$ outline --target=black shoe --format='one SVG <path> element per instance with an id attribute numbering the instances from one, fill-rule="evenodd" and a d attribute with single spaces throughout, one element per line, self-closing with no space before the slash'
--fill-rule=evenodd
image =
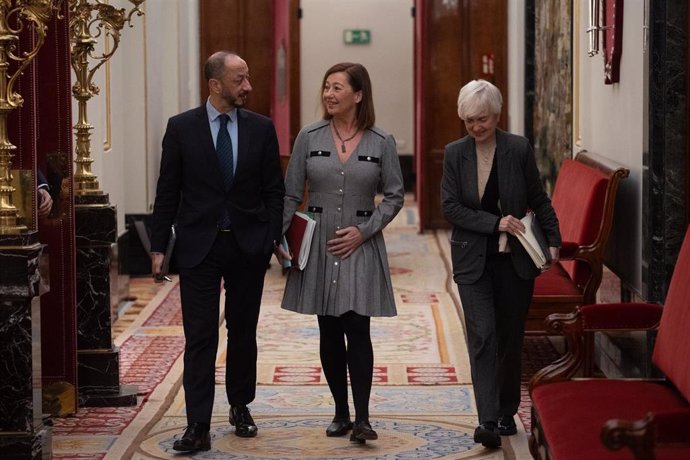
<path id="1" fill-rule="evenodd" d="M 350 437 L 350 441 L 355 442 L 362 444 L 366 442 L 366 440 L 374 440 L 378 439 L 378 435 L 372 428 L 368 421 L 356 421 L 353 426 L 353 430 Z"/>
<path id="2" fill-rule="evenodd" d="M 353 424 L 349 416 L 344 417 L 336 416 L 326 430 L 326 435 L 329 437 L 338 437 L 346 435 L 348 431 L 353 428 Z"/>
<path id="3" fill-rule="evenodd" d="M 174 442 L 173 446 L 173 450 L 182 452 L 201 451 L 208 451 L 211 447 L 209 429 L 208 425 L 200 423 L 193 423 L 187 427 L 182 437 Z"/>
<path id="4" fill-rule="evenodd" d="M 498 427 L 498 431 L 501 436 L 506 436 L 515 435 L 517 432 L 517 427 L 515 422 L 512 416 L 508 417 L 499 417 Z"/>
<path id="5" fill-rule="evenodd" d="M 242 437 L 253 437 L 257 435 L 258 430 L 247 406 L 242 405 L 240 406 L 232 406 L 230 410 L 229 423 L 235 427 L 235 435 Z"/>
<path id="6" fill-rule="evenodd" d="M 475 429 L 474 436 L 474 441 L 477 443 L 481 443 L 484 447 L 491 448 L 497 448 L 501 446 L 501 439 L 495 422 L 487 422 L 482 424 L 481 424 Z"/>

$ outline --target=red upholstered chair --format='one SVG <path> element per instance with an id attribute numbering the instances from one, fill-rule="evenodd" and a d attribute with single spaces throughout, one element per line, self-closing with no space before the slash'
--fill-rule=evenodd
<path id="1" fill-rule="evenodd" d="M 654 304 L 612 304 L 586 305 L 569 314 L 553 314 L 547 320 L 549 332 L 564 334 L 568 351 L 557 361 L 538 372 L 529 384 L 532 401 L 532 432 L 530 440 L 530 451 L 535 459 L 690 459 L 690 298 L 690 231 L 688 231 L 677 259 L 664 307 Z M 584 334 L 599 331 L 618 331 L 622 330 L 656 330 L 657 334 L 652 360 L 666 378 L 654 380 L 594 379 L 572 379 L 583 363 L 585 355 Z"/>
<path id="2" fill-rule="evenodd" d="M 603 256 L 612 225 L 616 194 L 620 180 L 629 175 L 629 170 L 611 160 L 587 151 L 582 151 L 573 159 L 565 160 L 560 168 L 553 192 L 552 203 L 558 217 L 562 238 L 561 261 L 536 279 L 533 298 L 525 325 L 527 333 L 544 333 L 544 319 L 551 313 L 568 313 L 577 306 L 596 302 L 596 294 L 602 279 Z"/>

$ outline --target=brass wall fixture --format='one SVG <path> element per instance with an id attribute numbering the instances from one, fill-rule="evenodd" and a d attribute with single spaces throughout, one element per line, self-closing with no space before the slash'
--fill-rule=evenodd
<path id="1" fill-rule="evenodd" d="M 11 143 L 8 137 L 7 122 L 8 117 L 13 110 L 23 105 L 23 97 L 14 90 L 19 77 L 36 56 L 45 41 L 47 25 L 52 19 L 54 12 L 59 10 L 63 0 L 0 0 L 0 235 L 8 235 L 19 234 L 27 230 L 26 226 L 17 224 L 19 213 L 13 203 L 12 194 L 15 190 L 12 184 L 11 166 L 16 146 Z M 34 38 L 32 42 L 33 48 L 27 51 L 18 51 L 19 35 L 24 33 L 32 33 Z"/>
<path id="2" fill-rule="evenodd" d="M 78 120 L 74 127 L 76 139 L 75 158 L 76 170 L 74 176 L 74 190 L 76 195 L 102 195 L 97 178 L 90 169 L 92 165 L 90 131 L 95 127 L 89 123 L 87 115 L 87 102 L 101 90 L 92 81 L 96 71 L 111 58 L 119 46 L 122 29 L 126 23 L 133 27 L 131 20 L 134 14 L 140 16 L 144 14 L 139 7 L 146 0 L 128 0 L 133 6 L 128 13 L 124 8 L 118 9 L 102 0 L 68 0 L 70 15 L 71 63 L 76 78 L 72 90 L 73 97 L 78 101 Z M 111 38 L 113 44 L 111 48 L 103 52 L 97 52 L 95 46 L 99 38 L 104 36 Z"/>

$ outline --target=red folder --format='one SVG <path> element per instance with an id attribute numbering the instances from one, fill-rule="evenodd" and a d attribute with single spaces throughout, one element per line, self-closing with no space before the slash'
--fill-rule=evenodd
<path id="1" fill-rule="evenodd" d="M 301 212 L 295 212 L 290 225 L 285 235 L 285 238 L 288 246 L 287 250 L 291 253 L 293 259 L 292 266 L 301 270 L 305 268 L 308 260 L 310 248 L 316 222 L 313 218 L 308 215 Z"/>

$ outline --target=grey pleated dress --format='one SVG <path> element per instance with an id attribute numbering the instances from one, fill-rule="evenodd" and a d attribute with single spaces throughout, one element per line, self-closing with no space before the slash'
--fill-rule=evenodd
<path id="1" fill-rule="evenodd" d="M 394 138 L 376 127 L 368 129 L 346 163 L 341 163 L 328 120 L 323 120 L 303 128 L 297 136 L 287 170 L 285 182 L 286 190 L 283 220 L 283 234 L 287 229 L 293 215 L 302 203 L 306 184 L 308 201 L 305 211 L 311 212 L 316 221 L 316 226 L 308 263 L 303 271 L 290 269 L 281 308 L 300 313 L 339 316 L 349 311 L 372 317 L 388 317 L 397 315 L 382 229 L 395 217 L 403 205 L 404 195 L 402 175 Z M 335 230 L 356 225 L 364 238 L 364 243 L 345 259 L 330 254 L 326 248 L 326 242 L 335 237 Z M 380 185 L 384 198 L 376 205 L 375 198 Z"/>

